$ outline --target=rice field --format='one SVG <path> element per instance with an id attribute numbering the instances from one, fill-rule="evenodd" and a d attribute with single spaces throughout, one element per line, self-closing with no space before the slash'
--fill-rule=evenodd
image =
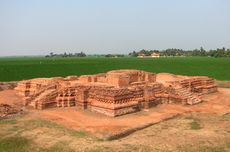
<path id="1" fill-rule="evenodd" d="M 0 81 L 14 81 L 39 77 L 49 77 L 62 76 L 75 75 L 92 74 L 105 72 L 110 70 L 119 69 L 136 69 L 159 73 L 160 72 L 166 72 L 176 74 L 193 76 L 194 75 L 204 75 L 212 77 L 219 80 L 230 80 L 230 58 L 221 58 L 199 57 L 173 57 L 151 58 L 138 58 L 132 57 L 114 58 L 96 57 L 74 58 L 55 58 L 33 57 L 16 57 L 14 58 L 0 58 Z"/>

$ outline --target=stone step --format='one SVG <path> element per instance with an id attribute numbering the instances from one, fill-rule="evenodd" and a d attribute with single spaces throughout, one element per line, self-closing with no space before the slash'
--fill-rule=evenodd
<path id="1" fill-rule="evenodd" d="M 199 97 L 193 94 L 193 93 L 188 90 L 184 88 L 179 88 L 175 89 L 177 93 L 178 93 L 183 96 L 187 98 L 187 104 L 191 104 L 189 105 L 195 104 L 201 102 L 201 98 L 200 100 Z"/>
<path id="2" fill-rule="evenodd" d="M 37 96 L 34 100 L 34 101 L 39 100 L 40 100 L 45 97 L 51 97 L 53 92 L 55 91 L 55 89 L 52 89 L 48 90 L 44 92 L 43 92 Z"/>

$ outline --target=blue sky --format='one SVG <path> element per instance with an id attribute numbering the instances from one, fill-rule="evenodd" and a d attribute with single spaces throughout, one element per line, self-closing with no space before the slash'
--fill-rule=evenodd
<path id="1" fill-rule="evenodd" d="M 202 46 L 206 49 L 221 47 L 225 47 L 230 48 L 230 0 L 80 0 L 0 0 L 0 56 L 19 55 L 40 55 L 47 54 L 51 51 L 58 53 L 65 52 L 78 52 L 83 51 L 89 54 L 116 53 L 127 53 L 133 50 L 146 49 L 159 49 L 174 48 L 191 49 L 198 48 Z"/>

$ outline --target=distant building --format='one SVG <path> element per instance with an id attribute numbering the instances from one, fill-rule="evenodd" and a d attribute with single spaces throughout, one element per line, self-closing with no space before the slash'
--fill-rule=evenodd
<path id="1" fill-rule="evenodd" d="M 151 57 L 157 58 L 155 57 L 160 57 L 160 53 L 155 53 L 155 52 L 151 54 Z"/>
<path id="2" fill-rule="evenodd" d="M 139 53 L 137 57 L 142 58 L 146 56 L 144 53 L 140 53 L 140 55 Z"/>

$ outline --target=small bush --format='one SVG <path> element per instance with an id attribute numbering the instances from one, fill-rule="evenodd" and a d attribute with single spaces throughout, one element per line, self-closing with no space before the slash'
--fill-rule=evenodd
<path id="1" fill-rule="evenodd" d="M 200 124 L 195 120 L 193 120 L 190 124 L 190 128 L 193 130 L 197 130 L 202 128 Z"/>

